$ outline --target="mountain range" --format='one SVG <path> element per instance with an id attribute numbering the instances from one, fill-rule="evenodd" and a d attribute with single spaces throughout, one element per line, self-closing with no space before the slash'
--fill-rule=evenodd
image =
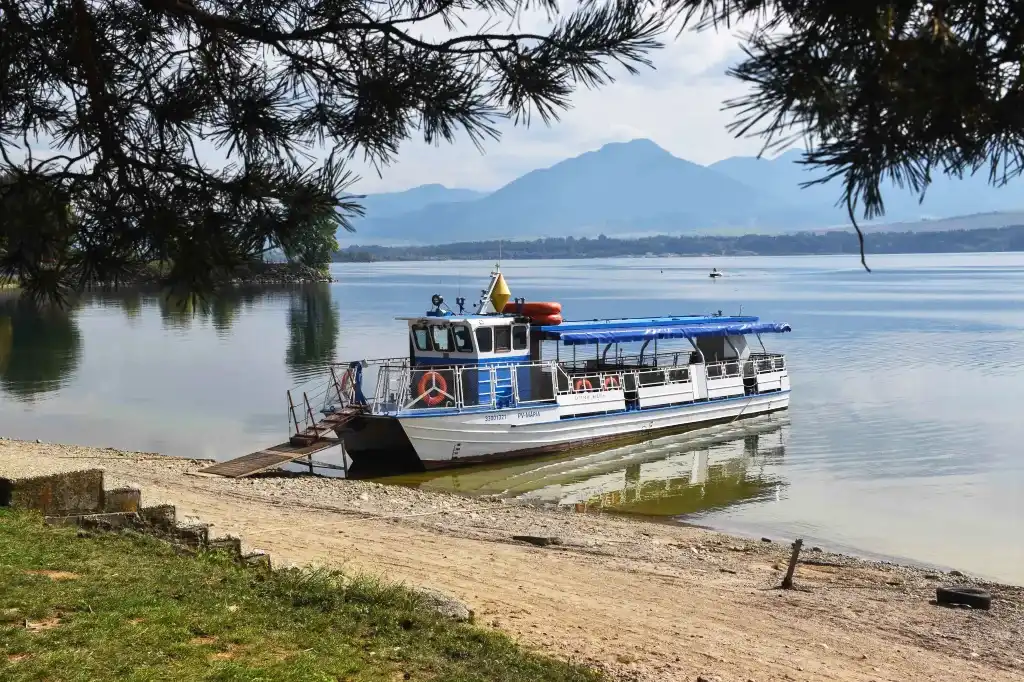
<path id="1" fill-rule="evenodd" d="M 448 188 L 434 183 L 399 192 L 367 195 L 362 201 L 367 216 L 354 222 L 357 234 L 338 234 L 343 246 L 354 243 L 435 244 L 493 239 L 524 239 L 545 236 L 640 236 L 647 235 L 773 233 L 844 226 L 847 213 L 834 205 L 841 194 L 841 180 L 801 189 L 801 183 L 814 179 L 816 173 L 798 162 L 802 153 L 795 149 L 774 158 L 733 157 L 705 166 L 674 156 L 648 139 L 621 143 L 613 143 L 545 168 L 531 171 L 490 193 Z M 921 203 L 910 191 L 892 186 L 882 189 L 887 211 L 884 222 L 929 220 L 971 214 L 1024 209 L 1024 196 L 1020 182 L 1000 188 L 990 186 L 984 173 L 962 178 L 937 177 Z"/>

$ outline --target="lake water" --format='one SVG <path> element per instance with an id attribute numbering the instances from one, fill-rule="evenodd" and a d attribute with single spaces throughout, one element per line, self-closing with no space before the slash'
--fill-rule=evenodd
<path id="1" fill-rule="evenodd" d="M 792 407 L 778 415 L 596 453 L 394 479 L 404 484 L 675 518 L 757 536 L 802 537 L 809 544 L 955 567 L 1011 582 L 1024 583 L 1024 418 L 1024 254 L 873 256 L 871 275 L 859 269 L 855 257 L 667 259 L 507 262 L 502 267 L 514 296 L 563 302 L 567 318 L 741 311 L 792 324 L 793 333 L 764 339 L 769 349 L 787 353 L 793 385 Z M 431 293 L 476 299 L 493 264 L 462 262 L 348 264 L 334 267 L 335 285 L 239 293 L 193 316 L 155 297 L 122 293 L 88 295 L 70 315 L 40 314 L 10 298 L 0 301 L 0 435 L 225 459 L 284 440 L 287 434 L 286 389 L 319 375 L 330 358 L 387 357 L 408 352 L 403 323 L 392 318 L 427 310 Z M 717 282 L 706 277 L 713 265 L 727 274 Z"/>

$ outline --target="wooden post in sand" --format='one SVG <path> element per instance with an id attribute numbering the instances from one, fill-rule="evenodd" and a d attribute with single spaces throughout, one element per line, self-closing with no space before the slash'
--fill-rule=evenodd
<path id="1" fill-rule="evenodd" d="M 797 539 L 792 545 L 793 550 L 790 559 L 787 572 L 782 582 L 781 587 L 783 589 L 793 589 L 793 578 L 799 555 L 803 543 L 803 539 Z"/>

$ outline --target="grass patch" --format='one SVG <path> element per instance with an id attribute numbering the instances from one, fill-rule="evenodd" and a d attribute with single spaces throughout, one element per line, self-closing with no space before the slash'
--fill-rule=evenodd
<path id="1" fill-rule="evenodd" d="M 402 587 L 322 569 L 270 571 L 241 568 L 219 553 L 179 556 L 165 543 L 137 534 L 107 534 L 79 539 L 73 529 L 47 527 L 36 514 L 0 510 L 0 679 L 9 682 L 24 680 L 212 680 L 391 681 L 395 680 L 496 681 L 589 681 L 602 679 L 596 672 L 522 651 L 506 636 L 446 620 L 425 608 L 418 596 Z"/>

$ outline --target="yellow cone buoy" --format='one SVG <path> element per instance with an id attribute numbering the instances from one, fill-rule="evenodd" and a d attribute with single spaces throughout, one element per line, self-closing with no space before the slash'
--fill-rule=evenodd
<path id="1" fill-rule="evenodd" d="M 511 298 L 511 293 L 502 274 L 498 274 L 491 291 L 490 300 L 495 310 L 499 312 L 503 310 L 505 306 Z"/>

